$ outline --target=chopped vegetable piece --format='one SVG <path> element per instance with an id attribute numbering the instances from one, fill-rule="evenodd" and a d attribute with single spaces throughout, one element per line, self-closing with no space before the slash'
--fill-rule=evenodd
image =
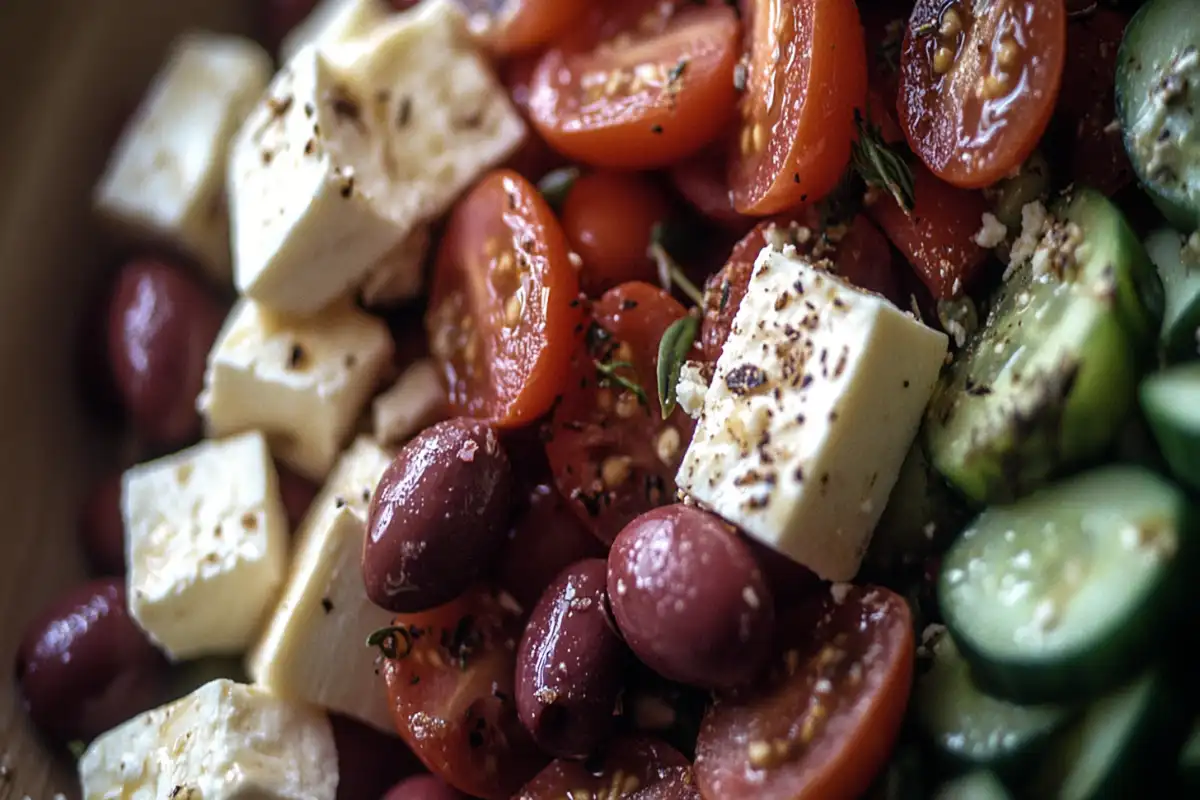
<path id="1" fill-rule="evenodd" d="M 1200 491 L 1200 363 L 1181 366 L 1147 377 L 1140 388 L 1141 402 L 1147 421 L 1172 472 L 1177 479 L 1195 489 Z"/>

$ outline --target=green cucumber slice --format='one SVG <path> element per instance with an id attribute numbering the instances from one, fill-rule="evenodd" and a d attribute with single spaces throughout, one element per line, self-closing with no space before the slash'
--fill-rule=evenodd
<path id="1" fill-rule="evenodd" d="M 1164 288 L 1165 304 L 1161 341 L 1164 353 L 1169 361 L 1196 360 L 1200 355 L 1200 251 L 1195 252 L 1184 237 L 1172 229 L 1160 229 L 1150 234 L 1145 243 L 1146 251 L 1157 269 Z"/>
<path id="2" fill-rule="evenodd" d="M 1074 726 L 1068 729 L 1049 751 L 1033 783 L 1032 796 L 1059 800 L 1101 800 L 1125 798 L 1169 796 L 1152 790 L 1147 784 L 1159 785 L 1169 780 L 1171 764 L 1183 733 L 1176 683 L 1163 670 L 1155 668 L 1093 703 Z"/>
<path id="3" fill-rule="evenodd" d="M 1200 490 L 1200 362 L 1172 368 L 1149 376 L 1143 381 L 1140 391 L 1142 407 L 1148 424 L 1171 471 L 1177 479 L 1195 489 Z"/>
<path id="4" fill-rule="evenodd" d="M 987 695 L 974 685 L 968 665 L 961 657 L 950 635 L 943 635 L 932 645 L 933 657 L 932 667 L 917 680 L 913 703 L 917 725 L 940 755 L 956 768 L 986 768 L 1008 776 L 1025 766 L 1047 741 L 1069 718 L 1070 710 L 1056 705 L 1021 706 Z"/>
<path id="5" fill-rule="evenodd" d="M 979 685 L 995 695 L 1021 703 L 1065 703 L 1089 698 L 1121 682 L 1151 659 L 1173 621 L 1191 565 L 1197 532 L 1194 510 L 1183 491 L 1147 469 L 1134 466 L 1108 466 L 1074 477 L 1008 506 L 990 508 L 972 522 L 945 555 L 939 582 L 939 605 L 945 621 Z"/>
<path id="6" fill-rule="evenodd" d="M 933 464 L 962 494 L 980 504 L 1009 501 L 1028 493 L 1059 472 L 1100 455 L 1109 446 L 1134 403 L 1138 371 L 1157 334 L 1161 308 L 1161 285 L 1142 247 L 1119 210 L 1095 190 L 1079 190 L 1059 207 L 1051 236 L 1079 238 L 1080 243 L 1061 274 L 1050 270 L 1038 276 L 1030 262 L 1019 268 L 1004 284 L 985 322 L 943 376 L 926 414 L 925 443 Z"/>
<path id="7" fill-rule="evenodd" d="M 1200 126 L 1195 113 L 1200 104 L 1200 15 L 1194 0 L 1153 0 L 1142 7 L 1127 26 L 1119 52 L 1115 87 L 1117 108 L 1127 152 L 1144 188 L 1170 221 L 1188 232 L 1200 226 Z"/>
<path id="8" fill-rule="evenodd" d="M 984 771 L 978 771 L 961 776 L 943 785 L 935 796 L 935 800 L 1010 800 L 1011 796 L 1003 784 L 993 775 Z"/>

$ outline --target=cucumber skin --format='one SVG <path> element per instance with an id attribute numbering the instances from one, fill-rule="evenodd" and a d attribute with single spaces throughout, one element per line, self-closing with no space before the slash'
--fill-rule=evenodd
<path id="1" fill-rule="evenodd" d="M 935 800 L 1009 800 L 1012 796 L 1004 785 L 991 773 L 980 771 L 966 774 L 952 780 L 941 786 L 935 796 Z"/>
<path id="2" fill-rule="evenodd" d="M 1148 425 L 1174 477 L 1195 491 L 1200 492 L 1200 430 L 1192 431 L 1181 430 L 1179 424 L 1164 407 L 1166 400 L 1157 396 L 1158 375 L 1151 375 L 1143 381 L 1140 391 L 1141 405 Z M 1182 368 L 1195 374 L 1198 389 L 1196 397 L 1200 398 L 1200 363 Z"/>
<path id="3" fill-rule="evenodd" d="M 1115 101 L 1117 117 L 1121 124 L 1126 152 L 1142 189 L 1170 224 L 1179 230 L 1190 231 L 1200 229 L 1200 209 L 1187 199 L 1165 192 L 1145 175 L 1130 132 L 1129 110 L 1127 100 L 1128 89 L 1126 75 L 1129 63 L 1139 59 L 1134 51 L 1143 34 L 1142 27 L 1151 24 L 1156 13 L 1168 13 L 1154 7 L 1172 2 L 1185 7 L 1181 11 L 1187 12 L 1186 4 L 1172 0 L 1150 0 L 1140 6 L 1127 25 L 1118 53 L 1115 86 Z"/>
<path id="4" fill-rule="evenodd" d="M 1171 630 L 1188 629 L 1195 604 L 1195 582 L 1200 576 L 1200 511 L 1190 499 L 1183 496 L 1179 510 L 1179 548 L 1169 570 L 1152 593 L 1144 598 L 1136 613 L 1140 620 L 1128 620 L 1101 645 L 1066 655 L 1051 665 L 1032 659 L 1005 659 L 989 654 L 974 646 L 969 638 L 955 628 L 955 616 L 943 603 L 946 570 L 939 577 L 939 606 L 945 623 L 953 636 L 962 657 L 970 664 L 972 676 L 982 691 L 1015 703 L 1030 705 L 1051 703 L 1066 704 L 1085 702 L 1118 686 L 1169 649 Z"/>

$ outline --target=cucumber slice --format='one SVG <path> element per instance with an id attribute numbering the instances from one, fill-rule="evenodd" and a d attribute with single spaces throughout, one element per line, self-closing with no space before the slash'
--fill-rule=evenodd
<path id="1" fill-rule="evenodd" d="M 1171 229 L 1161 229 L 1150 234 L 1145 243 L 1146 250 L 1157 269 L 1164 288 L 1165 306 L 1161 338 L 1161 343 L 1167 359 L 1171 361 L 1195 360 L 1200 354 L 1200 252 L 1193 253 L 1190 246 L 1185 248 L 1185 238 Z"/>
<path id="2" fill-rule="evenodd" d="M 936 794 L 935 800 L 1010 800 L 1011 796 L 1003 784 L 992 774 L 981 771 L 966 774 L 943 785 Z"/>
<path id="3" fill-rule="evenodd" d="M 1104 800 L 1111 798 L 1166 797 L 1147 785 L 1167 783 L 1171 774 L 1170 767 L 1183 732 L 1176 684 L 1162 669 L 1152 669 L 1128 684 L 1095 702 L 1075 725 L 1068 729 L 1049 751 L 1033 783 L 1032 796 L 1059 800 Z"/>
<path id="4" fill-rule="evenodd" d="M 1190 792 L 1195 793 L 1191 796 L 1200 796 L 1200 719 L 1193 726 L 1180 754 L 1179 763 L 1179 776 L 1181 784 Z"/>
<path id="5" fill-rule="evenodd" d="M 1140 392 L 1142 407 L 1151 430 L 1170 469 L 1177 479 L 1195 489 L 1200 490 L 1200 362 L 1176 367 L 1149 376 L 1143 381 Z"/>
<path id="6" fill-rule="evenodd" d="M 1118 113 L 1124 132 L 1125 145 L 1142 185 L 1172 224 L 1190 232 L 1200 226 L 1200 126 L 1195 113 L 1200 104 L 1200 15 L 1194 0 L 1153 0 L 1142 7 L 1127 26 L 1119 52 L 1115 88 Z"/>
<path id="7" fill-rule="evenodd" d="M 1023 495 L 1066 468 L 1097 457 L 1107 448 L 1134 404 L 1138 366 L 1157 333 L 1161 306 L 1161 285 L 1141 246 L 1119 210 L 1098 192 L 1080 189 L 1058 209 L 1055 236 L 1069 230 L 1083 238 L 1064 274 L 1037 274 L 1028 262 L 1005 282 L 985 323 L 943 375 L 926 415 L 925 442 L 933 465 L 963 494 L 980 504 L 1007 501 Z"/>
<path id="8" fill-rule="evenodd" d="M 933 644 L 933 665 L 917 682 L 913 702 L 917 724 L 939 754 L 956 768 L 987 768 L 1009 776 L 1029 763 L 1030 759 L 1068 719 L 1070 713 L 1066 708 L 1052 705 L 1022 706 L 989 696 L 974 685 L 967 663 L 962 659 L 951 637 L 944 634 Z"/>
<path id="9" fill-rule="evenodd" d="M 1174 619 L 1173 612 L 1184 607 L 1181 596 L 1190 569 L 1197 531 L 1194 511 L 1183 491 L 1148 470 L 1133 466 L 1109 466 L 1074 477 L 1008 506 L 989 509 L 972 522 L 945 555 L 939 582 L 939 604 L 946 623 L 980 686 L 999 696 L 1021 703 L 1068 702 L 1091 697 L 1125 680 L 1152 657 Z"/>

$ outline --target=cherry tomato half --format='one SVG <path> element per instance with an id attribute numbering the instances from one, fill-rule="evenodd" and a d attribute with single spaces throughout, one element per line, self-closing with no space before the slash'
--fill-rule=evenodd
<path id="1" fill-rule="evenodd" d="M 574 331 L 581 319 L 576 307 L 578 280 L 569 260 L 566 239 L 551 209 L 532 185 L 515 172 L 500 170 L 485 177 L 454 210 L 439 252 L 426 322 L 432 353 L 444 369 L 453 413 L 485 419 L 500 427 L 516 427 L 531 422 L 548 410 L 559 391 L 574 348 Z"/>
<path id="2" fill-rule="evenodd" d="M 738 309 L 748 287 L 754 262 L 770 238 L 780 235 L 804 254 L 829 259 L 834 265 L 833 271 L 858 287 L 881 294 L 894 302 L 902 302 L 900 284 L 887 240 L 871 222 L 861 215 L 855 217 L 849 226 L 822 231 L 818 213 L 810 208 L 791 215 L 782 215 L 761 223 L 736 244 L 725 267 L 710 278 L 705 287 L 704 315 L 700 337 L 704 360 L 716 362 L 732 328 Z"/>
<path id="3" fill-rule="evenodd" d="M 886 589 L 855 586 L 838 600 L 828 591 L 798 607 L 777 629 L 783 634 L 776 663 L 763 685 L 718 698 L 706 715 L 697 743 L 696 778 L 704 797 L 745 797 L 760 800 L 852 800 L 862 795 L 888 759 L 905 713 L 913 673 L 914 641 L 911 614 L 904 600 Z"/>
<path id="4" fill-rule="evenodd" d="M 513 690 L 516 642 L 520 640 L 522 621 L 492 590 L 478 586 L 457 600 L 426 612 L 398 616 L 393 624 L 405 632 L 392 634 L 397 657 L 383 659 L 382 670 L 397 731 L 431 772 L 467 794 L 489 800 L 506 800 L 546 763 L 516 715 Z"/>
<path id="5" fill-rule="evenodd" d="M 570 380 L 552 419 L 546 450 L 559 489 L 579 519 L 601 540 L 609 545 L 624 526 L 641 513 L 674 500 L 676 492 L 675 476 L 694 429 L 694 421 L 677 408 L 666 422 L 662 418 L 657 395 L 658 346 L 666 329 L 687 313 L 668 293 L 650 284 L 634 282 L 615 287 L 596 302 L 586 344 L 578 349 Z"/>
<path id="6" fill-rule="evenodd" d="M 604 798 L 608 800 L 617 800 L 628 797 L 641 789 L 669 779 L 676 768 L 686 768 L 689 764 L 685 757 L 665 743 L 646 737 L 631 737 L 616 740 L 609 745 L 600 761 L 594 764 L 586 762 L 558 759 L 545 768 L 516 795 L 514 800 L 561 800 L 565 798 Z"/>
<path id="7" fill-rule="evenodd" d="M 902 79 L 898 110 L 910 146 L 935 174 L 954 185 L 971 188 L 989 186 L 1021 165 L 1036 147 L 1051 118 L 1060 87 L 1066 51 L 1066 13 L 1062 0 L 988 0 L 980 2 L 917 0 L 904 42 L 901 65 Z"/>
<path id="8" fill-rule="evenodd" d="M 580 283 L 585 294 L 596 298 L 610 288 L 628 281 L 654 281 L 657 269 L 647 253 L 654 227 L 668 217 L 671 206 L 662 191 L 647 177 L 632 173 L 601 171 L 583 175 L 576 180 L 568 193 L 559 216 L 569 242 L 583 262 Z"/>
<path id="9" fill-rule="evenodd" d="M 866 106 L 867 74 L 864 34 L 854 0 L 755 0 L 747 5 L 745 24 L 750 42 L 749 67 L 741 104 L 741 122 L 730 166 L 730 185 L 734 193 L 734 204 L 738 212 L 760 216 L 778 213 L 803 202 L 816 202 L 836 187 L 849 161 L 854 133 L 854 110 Z"/>
<path id="10" fill-rule="evenodd" d="M 548 43 L 581 16 L 588 6 L 588 0 L 458 0 L 468 17 L 468 27 L 489 50 L 498 55 L 510 55 L 530 52 Z"/>
<path id="11" fill-rule="evenodd" d="M 597 166 L 623 168 L 652 168 L 664 166 L 695 153 L 718 136 L 732 117 L 737 98 L 732 74 L 738 54 L 739 22 L 733 9 L 720 6 L 689 8 L 662 18 L 651 15 L 647 24 L 639 24 L 597 44 L 587 32 L 545 53 L 533 76 L 530 110 L 534 126 L 551 145 L 573 159 Z"/>
<path id="12" fill-rule="evenodd" d="M 914 181 L 914 208 L 907 214 L 890 195 L 882 194 L 868 209 L 869 214 L 896 247 L 903 253 L 929 291 L 938 299 L 951 299 L 970 289 L 988 257 L 988 251 L 976 242 L 975 238 L 982 224 L 982 215 L 991 208 L 980 191 L 959 188 L 940 181 L 921 165 L 914 165 L 912 170 Z"/>
<path id="13" fill-rule="evenodd" d="M 755 223 L 756 219 L 739 213 L 734 207 L 728 181 L 727 155 L 728 145 L 719 143 L 693 157 L 677 163 L 671 167 L 668 174 L 674 187 L 684 200 L 706 219 L 726 229 L 740 234 L 748 231 Z"/>

